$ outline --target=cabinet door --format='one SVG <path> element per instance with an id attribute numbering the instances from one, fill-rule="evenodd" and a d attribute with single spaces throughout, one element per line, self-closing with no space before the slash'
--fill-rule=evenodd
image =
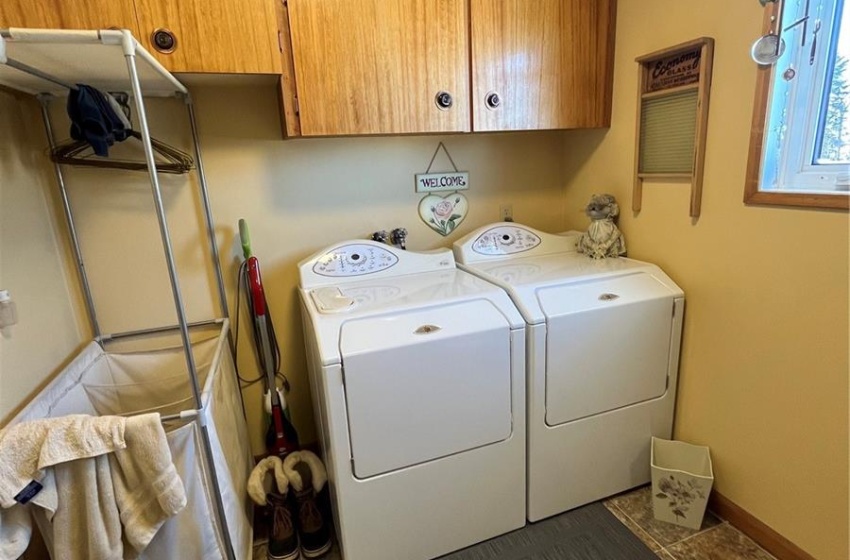
<path id="1" fill-rule="evenodd" d="M 0 27 L 20 27 L 62 29 L 104 29 L 113 28 L 128 29 L 138 36 L 138 28 L 133 0 L 0 0 Z"/>
<path id="2" fill-rule="evenodd" d="M 165 67 L 174 72 L 242 73 L 279 74 L 281 65 L 276 14 L 274 0 L 136 0 L 141 34 L 140 41 Z M 171 32 L 176 40 L 171 53 L 163 53 L 153 46 L 153 33 L 158 30 L 166 30 Z"/>
<path id="3" fill-rule="evenodd" d="M 288 6 L 301 130 L 304 136 L 443 132 L 470 131 L 469 79 L 466 0 L 288 0 Z M 441 92 L 449 93 L 450 107 L 438 107 L 436 96 Z"/>
<path id="4" fill-rule="evenodd" d="M 470 6 L 473 77 L 473 130 L 480 131 L 579 128 L 609 126 L 612 94 L 613 52 L 616 0 L 471 0 Z"/>

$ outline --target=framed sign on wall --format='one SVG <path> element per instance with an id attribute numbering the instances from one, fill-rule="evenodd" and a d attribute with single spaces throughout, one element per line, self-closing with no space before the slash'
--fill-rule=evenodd
<path id="1" fill-rule="evenodd" d="M 635 212 L 641 211 L 643 184 L 644 180 L 685 180 L 691 183 L 690 217 L 698 217 L 700 213 L 709 99 L 713 59 L 714 39 L 704 37 L 639 57 L 635 60 L 640 66 L 637 111 L 636 152 L 632 207 Z"/>

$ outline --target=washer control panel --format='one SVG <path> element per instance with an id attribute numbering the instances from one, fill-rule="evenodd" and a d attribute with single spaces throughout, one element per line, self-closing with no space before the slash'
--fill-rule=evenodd
<path id="1" fill-rule="evenodd" d="M 525 252 L 535 248 L 541 243 L 540 237 L 525 228 L 514 226 L 498 226 L 482 232 L 472 244 L 472 250 L 478 254 L 492 256 L 502 256 Z"/>
<path id="2" fill-rule="evenodd" d="M 337 247 L 332 251 L 320 256 L 313 265 L 312 269 L 316 274 L 327 277 L 353 277 L 366 275 L 388 269 L 397 264 L 399 258 L 390 251 L 373 245 L 359 244 L 350 244 Z"/>

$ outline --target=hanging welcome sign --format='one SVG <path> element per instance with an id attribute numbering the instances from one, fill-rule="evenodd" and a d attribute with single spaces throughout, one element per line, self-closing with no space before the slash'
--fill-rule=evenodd
<path id="1" fill-rule="evenodd" d="M 457 191 L 469 188 L 469 174 L 465 172 L 460 172 L 442 142 L 440 142 L 425 173 L 416 175 L 416 193 L 428 193 L 419 203 L 418 211 L 421 219 L 429 227 L 441 235 L 448 236 L 464 220 L 468 212 L 468 202 L 464 195 Z M 430 173 L 435 158 L 442 147 L 455 171 L 447 173 Z M 432 194 L 440 191 L 453 191 L 446 195 Z"/>
<path id="2" fill-rule="evenodd" d="M 425 173 L 415 174 L 416 193 L 425 193 L 464 190 L 469 188 L 469 172 L 459 172 L 456 166 L 450 155 L 442 142 L 440 142 Z M 454 172 L 431 173 L 431 168 L 436 157 L 441 148 L 445 152 L 454 169 Z"/>
<path id="3" fill-rule="evenodd" d="M 416 192 L 423 193 L 463 190 L 469 188 L 469 174 L 466 172 L 455 172 L 453 173 L 425 173 L 416 175 Z"/>

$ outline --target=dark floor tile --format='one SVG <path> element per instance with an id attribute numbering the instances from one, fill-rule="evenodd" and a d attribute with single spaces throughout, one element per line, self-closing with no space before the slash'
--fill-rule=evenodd
<path id="1" fill-rule="evenodd" d="M 521 529 L 489 540 L 440 558 L 440 560 L 656 560 L 656 555 L 601 503 L 594 503 L 527 525 Z"/>
<path id="2" fill-rule="evenodd" d="M 701 529 L 697 531 L 669 523 L 656 520 L 653 513 L 651 497 L 651 487 L 647 486 L 628 493 L 622 494 L 609 499 L 605 502 L 616 506 L 663 547 L 671 545 L 720 524 L 721 520 L 706 510 Z"/>
<path id="3" fill-rule="evenodd" d="M 773 557 L 736 529 L 720 520 L 707 511 L 700 531 L 695 531 L 675 525 L 655 520 L 652 511 L 651 488 L 648 486 L 604 500 L 605 507 L 661 560 L 775 560 Z M 254 549 L 254 560 L 266 560 L 266 547 L 264 542 L 259 541 Z M 339 548 L 335 546 L 322 560 L 340 560 Z"/>
<path id="4" fill-rule="evenodd" d="M 658 552 L 663 546 L 654 539 L 614 504 L 609 502 L 605 502 L 605 507 L 622 523 L 648 547 L 654 552 Z"/>
<path id="5" fill-rule="evenodd" d="M 775 560 L 773 556 L 762 549 L 751 540 L 729 524 L 725 523 L 674 545 L 666 549 L 676 560 Z"/>

